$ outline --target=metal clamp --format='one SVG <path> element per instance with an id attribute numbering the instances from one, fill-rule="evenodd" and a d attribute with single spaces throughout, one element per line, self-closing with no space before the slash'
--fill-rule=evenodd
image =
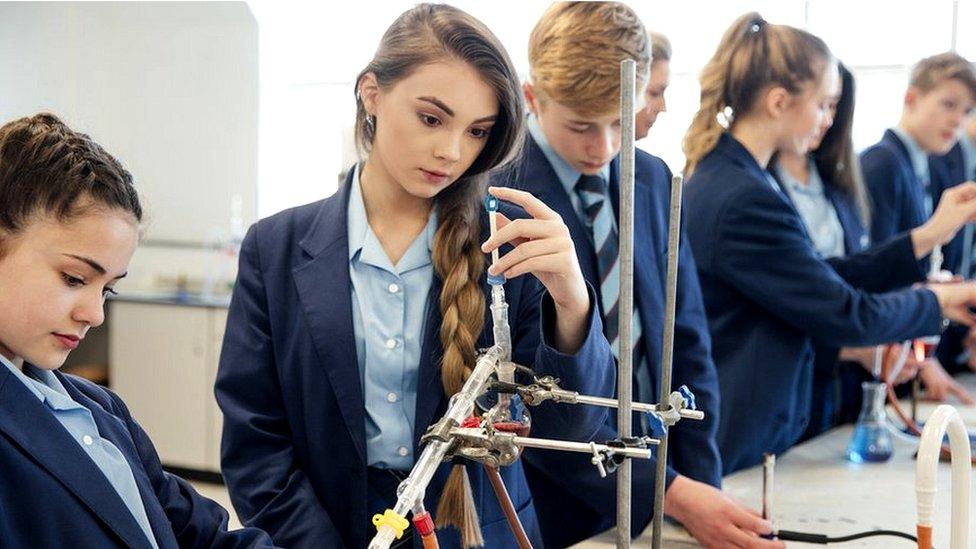
<path id="1" fill-rule="evenodd" d="M 604 442 L 602 446 L 590 441 L 591 454 L 592 452 L 591 462 L 596 468 L 602 479 L 618 470 L 621 464 L 628 458 L 615 450 L 620 449 L 625 449 L 629 448 L 646 449 L 652 444 L 657 443 L 650 437 L 628 437 Z"/>
<path id="2" fill-rule="evenodd" d="M 573 404 L 577 403 L 578 393 L 561 389 L 558 384 L 560 379 L 551 376 L 534 377 L 534 383 L 523 387 L 518 391 L 526 404 L 532 406 L 536 406 L 547 400 L 551 400 L 555 402 L 568 403 Z"/>
<path id="3" fill-rule="evenodd" d="M 429 426 L 425 434 L 421 436 L 420 445 L 422 446 L 434 440 L 447 443 L 451 441 L 452 434 L 451 430 L 457 427 L 458 423 L 449 417 L 445 416 L 435 423 Z"/>
<path id="4" fill-rule="evenodd" d="M 683 417 L 691 419 L 703 419 L 704 413 L 697 410 L 697 403 L 694 395 L 688 387 L 684 385 L 677 390 L 672 392 L 668 398 L 667 409 L 659 405 L 658 415 L 663 422 L 666 429 L 674 425 Z"/>
<path id="5" fill-rule="evenodd" d="M 451 431 L 451 435 L 455 438 L 456 445 L 453 449 L 453 455 L 463 457 L 495 468 L 511 465 L 519 458 L 519 450 L 514 441 L 516 434 L 493 430 L 489 431 L 482 428 L 456 428 Z"/>

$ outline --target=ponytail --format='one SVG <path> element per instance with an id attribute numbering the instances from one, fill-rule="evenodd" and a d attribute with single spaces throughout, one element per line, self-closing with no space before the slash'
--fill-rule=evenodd
<path id="1" fill-rule="evenodd" d="M 810 82 L 819 82 L 832 59 L 832 55 L 822 40 L 804 31 L 790 26 L 769 24 L 758 13 L 752 12 L 739 17 L 724 34 L 715 53 L 700 74 L 701 99 L 699 111 L 695 115 L 683 141 L 683 147 L 686 158 L 685 178 L 689 178 L 695 168 L 715 147 L 721 135 L 734 125 L 736 116 L 749 112 L 762 93 L 770 86 L 781 86 L 791 93 L 798 93 Z"/>

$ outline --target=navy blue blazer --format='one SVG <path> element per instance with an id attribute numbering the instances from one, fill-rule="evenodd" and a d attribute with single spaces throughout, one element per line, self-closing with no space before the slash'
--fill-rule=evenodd
<path id="1" fill-rule="evenodd" d="M 686 383 L 694 391 L 699 407 L 706 412 L 705 422 L 682 421 L 672 429 L 669 441 L 669 483 L 678 473 L 719 487 L 721 482 L 721 466 L 715 436 L 719 414 L 717 373 L 710 357 L 710 343 L 697 274 L 690 248 L 683 243 L 680 248 L 678 295 L 676 310 L 673 380 L 674 388 Z M 616 479 L 611 476 L 601 479 L 594 474 L 588 457 L 530 450 L 525 455 L 526 471 L 540 517 L 544 539 L 548 546 L 563 547 L 591 536 L 615 524 Z M 657 401 L 662 353 L 667 243 L 668 208 L 670 200 L 671 174 L 664 161 L 638 150 L 635 168 L 635 264 L 634 299 L 642 323 L 644 352 L 652 369 L 653 393 Z M 545 155 L 529 135 L 520 162 L 515 163 L 514 173 L 496 175 L 494 183 L 529 191 L 561 215 L 570 230 L 584 276 L 594 287 L 600 288 L 596 254 L 588 230 L 581 222 L 565 190 Z M 634 488 L 632 527 L 635 535 L 644 529 L 651 517 L 655 468 L 655 460 L 633 460 Z M 610 190 L 615 211 L 619 204 L 619 160 L 611 163 Z M 611 439 L 616 436 L 616 415 L 612 413 L 598 438 Z"/>
<path id="2" fill-rule="evenodd" d="M 333 197 L 274 215 L 255 224 L 245 237 L 217 376 L 216 395 L 224 414 L 222 469 L 235 507 L 245 524 L 260 525 L 277 543 L 290 548 L 365 547 L 375 532 L 367 506 L 367 468 L 365 438 L 365 407 L 355 349 L 348 257 L 347 208 L 350 185 L 347 181 Z M 589 394 L 611 394 L 615 381 L 613 358 L 597 312 L 592 312 L 586 340 L 575 356 L 563 354 L 542 343 L 552 328 L 554 305 L 536 278 L 524 275 L 505 284 L 512 329 L 515 361 L 561 378 L 563 387 Z M 441 283 L 436 276 L 430 293 L 422 345 L 414 439 L 415 450 L 422 435 L 447 409 L 439 368 L 442 351 L 438 336 L 441 320 L 438 304 Z M 548 403 L 531 409 L 534 436 L 588 441 L 606 419 L 606 409 Z M 486 542 L 490 547 L 518 547 L 481 467 L 469 464 L 468 468 Z M 530 538 L 541 544 L 532 498 L 519 462 L 500 471 Z M 434 511 L 450 467 L 442 466 L 427 490 L 426 507 Z M 458 547 L 459 541 L 453 531 L 439 532 L 441 547 Z M 486 306 L 486 324 L 477 347 L 486 347 L 491 341 L 491 324 Z M 505 207 L 504 214 L 519 217 L 513 208 Z M 597 302 L 590 287 L 591 303 Z"/>
<path id="3" fill-rule="evenodd" d="M 964 154 L 961 143 L 957 142 L 949 152 L 941 156 L 933 157 L 936 161 L 941 162 L 944 166 L 945 173 L 950 185 L 955 185 L 965 181 L 970 181 L 976 178 L 976 173 L 967 174 L 965 165 Z"/>
<path id="4" fill-rule="evenodd" d="M 759 463 L 764 452 L 783 453 L 800 438 L 809 420 L 814 343 L 839 347 L 876 344 L 940 332 L 941 316 L 935 295 L 927 290 L 910 290 L 878 295 L 864 293 L 879 288 L 902 287 L 923 276 L 907 234 L 886 244 L 852 256 L 824 261 L 818 256 L 800 218 L 782 191 L 772 183 L 750 153 L 730 135 L 723 133 L 714 150 L 701 161 L 688 181 L 685 197 L 687 235 L 697 264 L 712 340 L 712 355 L 718 370 L 721 404 L 718 438 L 725 474 Z"/>
<path id="5" fill-rule="evenodd" d="M 149 549 L 151 545 L 124 502 L 97 466 L 44 404 L 6 368 L 0 366 L 0 547 L 25 549 L 67 547 L 82 549 L 127 548 Z M 55 372 L 71 398 L 91 412 L 100 434 L 117 447 L 130 466 L 159 549 L 272 547 L 272 542 L 265 533 L 252 528 L 227 532 L 228 513 L 216 503 L 201 496 L 184 480 L 163 471 L 152 443 L 117 395 L 84 379 Z"/>
<path id="6" fill-rule="evenodd" d="M 930 183 L 926 189 L 915 174 L 908 150 L 899 137 L 891 130 L 886 130 L 880 142 L 864 150 L 860 156 L 863 173 L 872 203 L 872 221 L 871 234 L 873 243 L 883 243 L 901 233 L 916 228 L 928 219 L 924 205 L 927 192 L 932 201 L 933 208 L 937 206 L 942 192 L 964 180 L 939 157 L 929 156 Z M 943 246 L 944 268 L 957 273 L 962 262 L 962 230 L 947 245 Z"/>
<path id="7" fill-rule="evenodd" d="M 849 416 L 851 409 L 858 414 L 861 401 L 861 382 L 871 377 L 864 369 L 855 363 L 839 360 L 839 347 L 815 344 L 810 417 L 807 428 L 801 440 L 812 438 L 824 432 Z M 856 202 L 852 196 L 832 182 L 829 174 L 819 173 L 824 185 L 824 194 L 833 206 L 843 231 L 844 256 L 860 253 L 870 246 L 870 238 Z M 775 170 L 770 171 L 783 188 L 783 183 L 779 179 Z M 789 192 L 783 195 L 793 205 Z M 891 291 L 898 288 L 885 288 Z"/>
<path id="8" fill-rule="evenodd" d="M 964 340 L 968 332 L 968 327 L 954 324 L 947 329 L 936 351 L 936 355 L 943 367 L 951 373 L 967 372 L 969 369 L 965 362 L 959 360 L 965 351 Z M 958 141 L 955 146 L 945 155 L 934 157 L 930 160 L 930 165 L 939 164 L 938 170 L 951 187 L 976 178 L 976 173 L 967 174 L 962 146 Z M 959 268 L 953 271 L 960 275 L 964 273 L 962 262 L 964 254 L 966 227 L 957 234 L 949 245 L 954 254 L 958 254 L 959 261 L 951 266 Z M 973 270 L 970 266 L 969 274 L 973 277 Z"/>

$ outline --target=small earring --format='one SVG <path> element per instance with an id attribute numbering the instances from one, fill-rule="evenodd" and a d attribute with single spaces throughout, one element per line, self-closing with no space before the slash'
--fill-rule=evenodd
<path id="1" fill-rule="evenodd" d="M 375 132 L 375 118 L 372 114 L 367 114 L 365 120 L 366 125 L 369 133 L 371 134 Z"/>

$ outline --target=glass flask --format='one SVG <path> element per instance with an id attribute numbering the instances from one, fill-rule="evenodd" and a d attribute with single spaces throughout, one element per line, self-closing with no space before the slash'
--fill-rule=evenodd
<path id="1" fill-rule="evenodd" d="M 892 457 L 893 451 L 891 435 L 887 428 L 887 421 L 885 407 L 886 383 L 872 382 L 862 382 L 863 398 L 862 407 L 851 439 L 847 449 L 847 457 L 850 461 L 858 463 L 885 462 Z"/>

